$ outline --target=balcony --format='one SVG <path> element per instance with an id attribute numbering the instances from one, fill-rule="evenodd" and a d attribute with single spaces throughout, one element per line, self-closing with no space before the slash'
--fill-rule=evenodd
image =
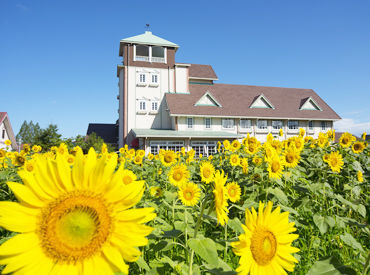
<path id="1" fill-rule="evenodd" d="M 165 63 L 165 58 L 163 57 L 152 57 L 151 60 L 151 62 L 158 63 Z"/>
<path id="2" fill-rule="evenodd" d="M 136 55 L 136 56 L 135 60 L 138 61 L 142 61 L 149 62 L 149 56 L 142 56 Z"/>

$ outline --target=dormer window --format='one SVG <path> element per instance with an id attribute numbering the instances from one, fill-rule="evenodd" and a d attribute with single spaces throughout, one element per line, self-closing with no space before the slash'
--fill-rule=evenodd
<path id="1" fill-rule="evenodd" d="M 141 45 L 136 45 L 135 48 L 136 48 L 135 61 L 144 61 L 149 62 L 150 58 L 149 57 L 149 46 Z"/>
<path id="2" fill-rule="evenodd" d="M 166 48 L 158 46 L 152 46 L 152 51 L 151 62 L 164 63 L 166 63 L 165 58 L 165 50 Z"/>
<path id="3" fill-rule="evenodd" d="M 138 45 L 134 45 L 134 61 L 140 61 L 158 63 L 167 63 L 166 57 L 166 53 L 167 51 L 165 47 L 157 46 Z"/>

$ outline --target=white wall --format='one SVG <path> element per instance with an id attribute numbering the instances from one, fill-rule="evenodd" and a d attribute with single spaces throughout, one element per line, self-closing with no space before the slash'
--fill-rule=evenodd
<path id="1" fill-rule="evenodd" d="M 0 149 L 5 149 L 7 147 L 4 142 L 6 141 L 4 140 L 10 139 L 7 132 L 5 128 L 5 124 L 3 123 L 1 123 L 0 128 Z M 5 130 L 5 134 L 4 138 L 3 138 L 2 134 L 3 136 L 3 130 Z"/>
<path id="2" fill-rule="evenodd" d="M 180 67 L 176 66 L 175 71 L 176 69 L 176 93 L 189 93 L 188 80 L 188 67 Z"/>

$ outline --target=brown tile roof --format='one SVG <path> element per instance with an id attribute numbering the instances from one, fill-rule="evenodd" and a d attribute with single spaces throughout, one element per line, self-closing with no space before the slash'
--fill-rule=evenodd
<path id="1" fill-rule="evenodd" d="M 336 120 L 341 118 L 312 90 L 307 89 L 271 87 L 243 85 L 220 84 L 208 85 L 190 84 L 190 94 L 166 94 L 166 98 L 170 114 L 181 115 L 227 116 L 246 117 L 286 118 L 319 119 Z M 207 91 L 220 103 L 222 107 L 208 106 L 193 106 Z M 253 101 L 262 94 L 276 109 L 260 108 L 249 108 Z M 322 111 L 316 110 L 300 110 L 301 104 L 310 97 L 320 106 Z"/>
<path id="2" fill-rule="evenodd" d="M 0 123 L 4 120 L 7 114 L 7 112 L 0 112 Z"/>
<path id="3" fill-rule="evenodd" d="M 191 66 L 189 68 L 189 77 L 192 78 L 192 77 L 199 78 L 214 79 L 218 79 L 212 67 L 213 66 L 208 65 L 196 64 L 191 64 Z"/>

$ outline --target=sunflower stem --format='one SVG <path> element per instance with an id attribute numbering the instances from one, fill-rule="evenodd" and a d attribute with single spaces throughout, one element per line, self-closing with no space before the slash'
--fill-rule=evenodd
<path id="1" fill-rule="evenodd" d="M 207 202 L 207 197 L 206 197 L 202 204 L 201 210 L 197 220 L 196 226 L 195 226 L 193 238 L 195 239 L 197 235 L 198 230 L 202 220 L 203 215 Z M 192 275 L 192 269 L 194 254 L 194 250 L 191 250 L 191 252 L 189 264 L 189 275 Z"/>
<path id="2" fill-rule="evenodd" d="M 227 223 L 225 224 L 224 235 L 225 243 L 224 256 L 224 260 L 226 263 L 227 259 L 227 252 L 228 248 L 227 239 L 228 234 L 227 227 Z"/>

